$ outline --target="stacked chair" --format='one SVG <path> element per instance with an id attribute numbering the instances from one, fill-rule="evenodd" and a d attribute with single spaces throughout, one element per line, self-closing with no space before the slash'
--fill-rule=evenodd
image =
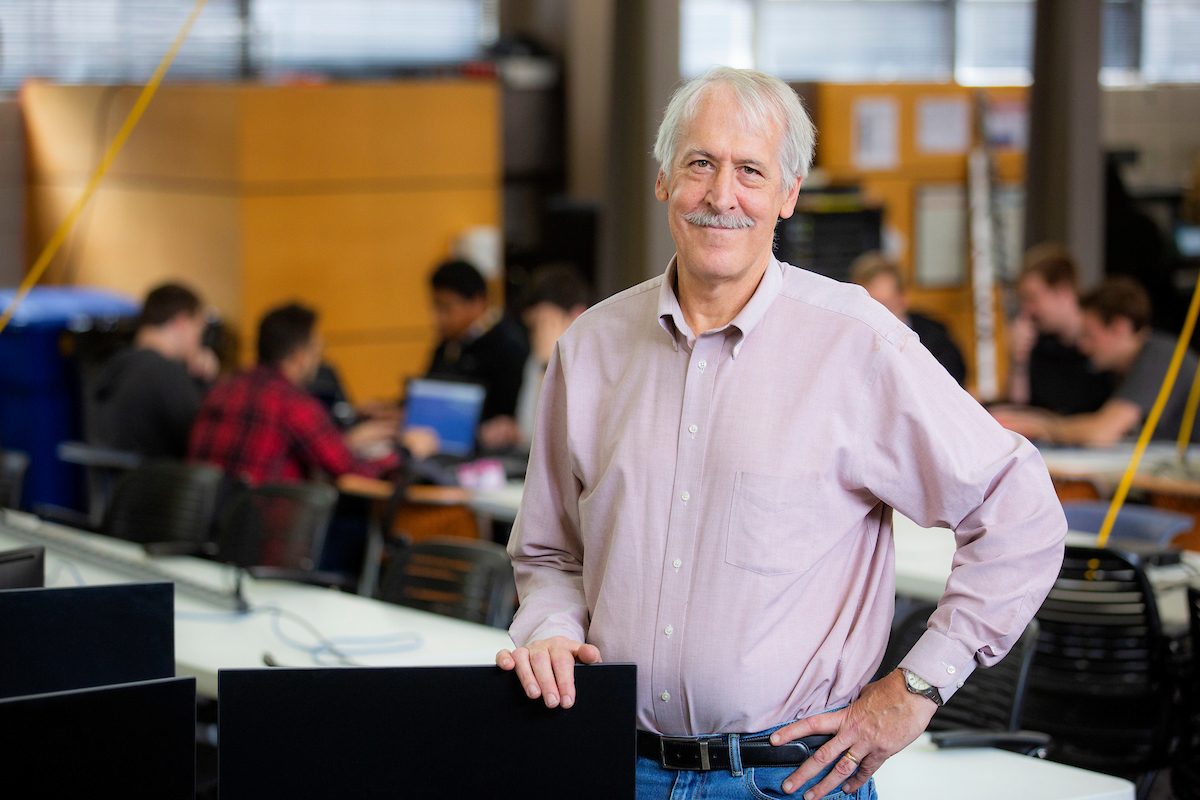
<path id="1" fill-rule="evenodd" d="M 393 552 L 379 590 L 379 599 L 397 604 L 503 629 L 510 625 L 515 609 L 515 581 L 510 559 L 504 548 L 492 542 L 446 537 L 431 539 L 405 546 Z"/>

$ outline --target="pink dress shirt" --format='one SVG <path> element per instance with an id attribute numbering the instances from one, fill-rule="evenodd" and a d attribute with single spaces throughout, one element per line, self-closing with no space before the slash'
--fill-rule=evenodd
<path id="1" fill-rule="evenodd" d="M 772 260 L 754 295 L 729 326 L 697 336 L 687 327 L 672 286 L 674 270 L 612 297 L 585 313 L 560 339 L 544 380 L 523 503 L 509 545 L 522 603 L 510 631 L 516 645 L 556 635 L 595 644 L 605 661 L 638 664 L 638 727 L 671 736 L 753 731 L 849 704 L 880 665 L 894 611 L 893 507 L 923 526 L 953 527 L 958 545 L 953 570 L 928 630 L 902 663 L 950 696 L 977 664 L 992 665 L 1014 644 L 1048 592 L 1061 566 L 1066 522 L 1042 459 L 1030 442 L 1004 429 L 947 374 L 911 331 L 862 290 Z"/>

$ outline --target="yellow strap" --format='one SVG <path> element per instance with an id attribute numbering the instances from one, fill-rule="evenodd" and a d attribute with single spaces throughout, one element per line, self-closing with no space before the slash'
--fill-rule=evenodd
<path id="1" fill-rule="evenodd" d="M 1193 332 L 1200 309 L 1200 280 L 1192 297 L 1183 328 L 1176 345 L 1168 370 L 1153 406 L 1145 421 L 1132 457 L 1115 492 L 1097 539 L 1097 547 L 1105 547 L 1120 509 L 1124 502 L 1145 450 L 1155 429 L 1172 390 Z M 1191 394 L 1196 394 L 1195 383 Z"/>
<path id="2" fill-rule="evenodd" d="M 75 224 L 84 208 L 125 143 L 159 86 L 207 0 L 197 0 L 193 9 L 149 81 L 143 89 L 128 116 L 112 141 L 85 188 L 28 273 L 0 318 L 0 332 L 3 331 L 33 286 L 37 283 Z"/>

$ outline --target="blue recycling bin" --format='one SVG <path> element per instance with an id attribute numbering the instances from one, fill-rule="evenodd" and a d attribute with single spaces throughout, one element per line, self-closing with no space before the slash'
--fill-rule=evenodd
<path id="1" fill-rule="evenodd" d="M 24 484 L 23 508 L 45 503 L 84 510 L 83 471 L 58 459 L 56 449 L 60 442 L 81 437 L 82 406 L 80 372 L 73 348 L 73 334 L 98 327 L 112 326 L 138 314 L 140 305 L 127 296 L 112 291 L 80 286 L 35 286 L 0 336 L 0 447 L 24 451 L 31 457 Z M 17 290 L 0 288 L 0 309 L 6 308 Z"/>

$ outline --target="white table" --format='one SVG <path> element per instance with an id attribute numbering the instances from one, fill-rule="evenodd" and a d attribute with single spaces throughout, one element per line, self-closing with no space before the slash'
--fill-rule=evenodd
<path id="1" fill-rule="evenodd" d="M 1135 793 L 1133 784 L 1127 780 L 999 750 L 984 748 L 938 750 L 925 734 L 907 748 L 891 758 L 875 773 L 876 785 L 880 800 L 1040 800 L 1133 800 Z"/>
<path id="2" fill-rule="evenodd" d="M 337 665 L 337 657 L 328 651 L 310 652 L 320 644 L 316 634 L 295 617 L 309 624 L 355 664 L 371 666 L 492 665 L 497 650 L 513 647 L 507 632 L 329 589 L 290 582 L 245 578 L 242 590 L 253 611 L 239 614 L 176 591 L 175 640 L 176 675 L 197 677 L 197 693 L 216 698 L 218 669 L 264 667 L 264 658 L 284 666 Z M 10 523 L 39 527 L 39 531 L 68 543 L 82 544 L 129 559 L 151 562 L 167 572 L 220 591 L 231 591 L 236 579 L 234 569 L 193 557 L 148 558 L 139 545 L 43 523 L 28 515 L 9 513 Z M 132 579 L 113 567 L 92 565 L 81 559 L 65 558 L 48 544 L 46 567 L 47 586 L 62 586 L 125 583 Z M 0 527 L 0 551 L 28 545 L 26 541 Z"/>
<path id="3" fill-rule="evenodd" d="M 524 483 L 521 479 L 507 482 L 503 488 L 484 491 L 472 491 L 468 506 L 477 514 L 502 522 L 511 522 L 515 521 L 523 496 Z"/>

